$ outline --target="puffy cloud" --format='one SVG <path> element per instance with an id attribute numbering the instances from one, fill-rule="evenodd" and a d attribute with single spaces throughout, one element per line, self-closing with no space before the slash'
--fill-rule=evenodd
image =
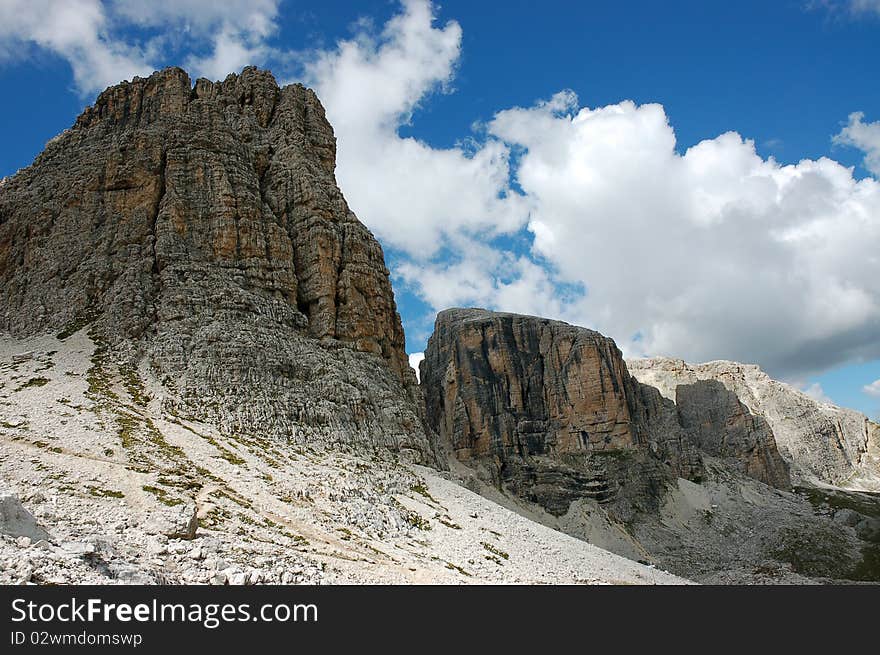
<path id="1" fill-rule="evenodd" d="M 857 14 L 862 13 L 873 13 L 880 14 L 880 0 L 849 0 L 849 6 L 852 11 Z"/>
<path id="2" fill-rule="evenodd" d="M 752 142 L 732 132 L 702 142 L 680 154 L 662 105 L 625 103 L 579 110 L 576 94 L 567 90 L 529 108 L 500 110 L 479 139 L 453 149 L 438 149 L 399 133 L 421 101 L 451 85 L 461 48 L 461 28 L 453 21 L 436 26 L 431 3 L 410 0 L 378 35 L 363 26 L 354 37 L 313 56 L 305 75 L 323 100 L 339 140 L 338 179 L 353 209 L 396 254 L 392 266 L 396 278 L 436 309 L 457 305 L 474 305 L 551 316 L 593 327 L 615 337 L 629 354 L 671 354 L 693 360 L 725 358 L 759 362 L 774 374 L 798 377 L 847 361 L 880 356 L 880 271 L 876 252 L 880 237 L 880 190 L 875 179 L 855 180 L 852 171 L 827 158 L 784 166 L 758 156 Z M 837 139 L 869 151 L 860 116 Z M 523 194 L 513 191 L 508 176 L 513 175 Z"/>
<path id="3" fill-rule="evenodd" d="M 456 306 L 481 306 L 519 313 L 558 317 L 565 315 L 565 289 L 560 287 L 550 271 L 527 257 L 472 240 L 455 244 L 453 258 L 438 261 L 404 262 L 396 266 L 394 272 L 436 310 Z"/>
<path id="4" fill-rule="evenodd" d="M 880 378 L 872 383 L 868 384 L 863 387 L 863 392 L 871 396 L 875 397 L 880 398 Z"/>
<path id="5" fill-rule="evenodd" d="M 876 176 L 880 176 L 880 121 L 865 124 L 863 111 L 850 114 L 848 124 L 833 139 L 836 144 L 853 146 L 861 150 L 865 153 L 864 163 L 866 168 Z"/>
<path id="6" fill-rule="evenodd" d="M 0 5 L 0 56 L 7 58 L 19 56 L 23 45 L 33 45 L 51 52 L 68 61 L 73 71 L 75 84 L 81 95 L 90 96 L 108 86 L 137 75 L 146 75 L 178 54 L 177 50 L 185 48 L 188 54 L 178 55 L 193 74 L 218 79 L 247 65 L 264 63 L 273 52 L 266 42 L 276 29 L 278 0 L 233 0 L 221 3 L 204 0 L 157 0 L 150 2 L 135 0 L 5 0 Z M 133 34 L 132 29 L 145 32 Z"/>
<path id="7" fill-rule="evenodd" d="M 71 65 L 76 86 L 83 94 L 90 94 L 138 74 L 149 74 L 153 69 L 145 59 L 145 54 L 137 47 L 111 37 L 109 33 L 109 20 L 104 7 L 98 0 L 7 0 L 0 4 L 0 54 L 10 58 L 20 54 L 22 46 L 32 44 L 49 51 L 67 60 Z"/>
<path id="8" fill-rule="evenodd" d="M 880 355 L 880 186 L 875 179 L 855 180 L 851 170 L 827 158 L 785 166 L 757 155 L 753 143 L 732 132 L 704 141 L 678 154 L 674 132 L 661 105 L 626 102 L 594 109 L 576 109 L 572 94 L 566 93 L 532 107 L 500 111 L 488 127 L 491 135 L 525 150 L 515 174 L 531 208 L 529 228 L 534 236 L 534 252 L 555 266 L 561 280 L 582 283 L 588 292 L 565 307 L 563 314 L 615 337 L 630 354 L 671 354 L 693 360 L 724 358 L 759 362 L 774 373 L 790 376 L 821 370 L 835 363 Z"/>
<path id="9" fill-rule="evenodd" d="M 186 66 L 195 77 L 204 77 L 214 80 L 222 80 L 230 73 L 240 71 L 244 66 L 262 63 L 267 58 L 268 49 L 260 39 L 250 39 L 226 25 L 212 38 L 212 49 L 210 54 L 202 56 L 192 55 L 186 58 Z"/>
<path id="10" fill-rule="evenodd" d="M 814 10 L 827 11 L 829 14 L 837 16 L 842 15 L 853 19 L 857 19 L 866 16 L 871 17 L 875 15 L 880 15 L 880 0 L 810 0 L 804 5 L 807 10 Z"/>
<path id="11" fill-rule="evenodd" d="M 272 51 L 265 42 L 275 32 L 279 0 L 231 0 L 224 2 L 205 0 L 157 0 L 147 3 L 140 0 L 113 0 L 112 4 L 116 18 L 142 27 L 157 28 L 177 33 L 187 39 L 208 42 L 211 50 L 205 54 L 190 53 L 186 58 L 185 65 L 193 75 L 222 80 L 229 73 L 238 71 L 246 65 L 265 63 Z"/>
<path id="12" fill-rule="evenodd" d="M 473 140 L 456 148 L 438 149 L 416 139 L 400 137 L 399 129 L 410 122 L 415 107 L 433 92 L 443 91 L 451 81 L 460 54 L 462 29 L 454 20 L 436 27 L 431 3 L 420 0 L 403 1 L 403 11 L 392 17 L 379 34 L 373 34 L 364 22 L 354 38 L 340 42 L 335 49 L 316 53 L 306 65 L 305 76 L 321 98 L 338 138 L 337 177 L 354 211 L 385 243 L 424 260 L 436 254 L 457 235 L 463 238 L 478 235 L 486 238 L 515 231 L 526 223 L 527 213 L 522 199 L 509 188 L 509 149 L 492 138 L 477 145 Z"/>
<path id="13" fill-rule="evenodd" d="M 834 404 L 832 399 L 825 393 L 820 383 L 816 382 L 802 389 L 803 393 L 804 393 L 815 401 L 822 403 Z"/>
<path id="14" fill-rule="evenodd" d="M 254 36 L 267 37 L 275 31 L 275 23 L 278 13 L 278 0 L 225 0 L 221 3 L 214 0 L 152 0 L 148 3 L 141 0 L 112 0 L 111 4 L 114 14 L 125 21 L 148 27 L 164 27 L 170 25 L 176 25 L 181 29 L 199 34 L 205 34 L 224 26 L 234 26 L 241 31 Z"/>
<path id="15" fill-rule="evenodd" d="M 417 379 L 421 380 L 420 379 L 420 375 L 419 366 L 420 362 L 424 360 L 424 352 L 416 352 L 408 355 L 408 359 L 410 367 L 414 369 Z"/>

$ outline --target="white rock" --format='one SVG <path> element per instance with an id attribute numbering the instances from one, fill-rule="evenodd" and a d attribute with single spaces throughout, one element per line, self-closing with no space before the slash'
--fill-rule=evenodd
<path id="1" fill-rule="evenodd" d="M 241 572 L 243 573 L 235 573 L 229 577 L 229 584 L 239 586 L 247 585 L 249 579 L 247 573 Z"/>
<path id="2" fill-rule="evenodd" d="M 627 360 L 628 371 L 640 382 L 656 387 L 664 397 L 675 401 L 678 386 L 691 384 L 703 380 L 719 381 L 740 400 L 753 414 L 764 418 L 771 428 L 780 454 L 790 465 L 793 480 L 837 484 L 853 488 L 880 489 L 880 462 L 875 454 L 880 446 L 880 425 L 868 420 L 863 414 L 813 399 L 791 386 L 772 379 L 758 367 L 729 361 L 715 361 L 702 364 L 689 364 L 681 360 L 665 358 Z"/>
<path id="3" fill-rule="evenodd" d="M 185 503 L 171 507 L 162 505 L 153 510 L 145 523 L 144 529 L 151 534 L 160 534 L 173 539 L 185 539 L 189 540 L 195 537 L 198 527 L 197 508 L 195 503 Z"/>
<path id="4" fill-rule="evenodd" d="M 62 549 L 68 553 L 80 557 L 95 553 L 96 549 L 94 543 L 90 543 L 71 541 L 62 543 Z"/>

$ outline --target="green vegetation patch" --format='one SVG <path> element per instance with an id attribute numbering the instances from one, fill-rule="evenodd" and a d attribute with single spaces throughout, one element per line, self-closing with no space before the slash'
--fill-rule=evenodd
<path id="1" fill-rule="evenodd" d="M 184 503 L 184 500 L 170 496 L 167 491 L 161 488 L 150 485 L 143 485 L 143 490 L 156 496 L 159 501 L 168 506 L 176 506 Z"/>
<path id="2" fill-rule="evenodd" d="M 411 491 L 423 496 L 430 501 L 434 503 L 440 505 L 431 495 L 423 483 L 420 482 L 410 487 Z"/>
<path id="3" fill-rule="evenodd" d="M 505 560 L 509 560 L 509 554 L 505 552 L 486 542 L 481 542 L 481 544 L 486 550 L 495 555 Z"/>
<path id="4" fill-rule="evenodd" d="M 848 509 L 864 515 L 880 519 L 880 493 L 861 492 L 826 489 L 811 487 L 795 487 L 794 492 L 808 499 L 813 506 L 819 508 L 826 504 L 832 510 Z"/>
<path id="5" fill-rule="evenodd" d="M 65 325 L 59 333 L 57 333 L 56 338 L 61 341 L 65 340 L 93 322 L 98 317 L 99 313 L 94 310 L 90 310 L 81 314 Z"/>
<path id="6" fill-rule="evenodd" d="M 22 384 L 18 387 L 17 391 L 20 391 L 24 389 L 40 387 L 44 386 L 50 382 L 49 378 L 41 377 L 30 378 L 28 381 Z"/>
<path id="7" fill-rule="evenodd" d="M 123 498 L 125 493 L 118 491 L 106 489 L 101 489 L 93 486 L 89 486 L 88 490 L 91 495 L 97 497 L 104 497 Z"/>

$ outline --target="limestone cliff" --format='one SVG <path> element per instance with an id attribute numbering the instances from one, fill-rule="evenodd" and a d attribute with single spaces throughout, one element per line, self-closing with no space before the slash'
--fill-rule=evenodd
<path id="1" fill-rule="evenodd" d="M 573 501 L 584 497 L 606 502 L 622 493 L 650 500 L 658 496 L 650 491 L 669 476 L 700 477 L 701 460 L 671 417 L 675 415 L 670 403 L 632 379 L 614 342 L 595 332 L 552 320 L 472 309 L 450 309 L 439 314 L 421 366 L 421 383 L 425 396 L 429 424 L 445 447 L 491 482 L 535 503 L 557 516 L 565 513 Z M 633 463 L 634 459 L 643 460 L 649 452 L 655 456 L 651 465 Z M 654 430 L 658 426 L 673 429 Z"/>
<path id="2" fill-rule="evenodd" d="M 78 118 L 74 126 L 51 141 L 34 163 L 0 187 L 0 330 L 19 336 L 54 330 L 66 335 L 88 324 L 96 337 L 135 361 L 144 354 L 153 373 L 166 384 L 171 411 L 208 418 L 230 432 L 253 431 L 307 440 L 358 442 L 414 452 L 420 460 L 430 456 L 414 395 L 418 391 L 404 351 L 404 337 L 380 245 L 349 209 L 335 182 L 335 137 L 315 93 L 299 84 L 279 88 L 271 74 L 251 67 L 218 83 L 200 79 L 193 85 L 184 71 L 173 67 L 108 89 Z"/>
<path id="3" fill-rule="evenodd" d="M 756 366 L 723 361 L 692 365 L 676 359 L 657 358 L 627 361 L 630 372 L 640 381 L 658 388 L 664 396 L 685 407 L 694 405 L 694 389 L 711 385 L 715 390 L 715 398 L 702 398 L 703 413 L 718 413 L 722 404 L 731 405 L 739 402 L 770 428 L 781 455 L 790 466 L 793 477 L 799 482 L 822 483 L 867 490 L 880 489 L 880 427 L 860 413 L 817 401 L 790 386 L 772 379 Z M 765 439 L 762 428 L 755 433 L 757 440 Z"/>

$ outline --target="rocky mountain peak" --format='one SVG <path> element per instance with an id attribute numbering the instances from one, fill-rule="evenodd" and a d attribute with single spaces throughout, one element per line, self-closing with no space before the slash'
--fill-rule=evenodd
<path id="1" fill-rule="evenodd" d="M 171 68 L 109 88 L 27 168 L 6 182 L 0 195 L 0 329 L 21 336 L 49 331 L 70 332 L 87 325 L 97 337 L 136 360 L 144 356 L 154 374 L 174 385 L 173 401 L 181 411 L 206 414 L 231 430 L 256 430 L 303 438 L 312 431 L 344 440 L 361 438 L 425 454 L 427 447 L 414 398 L 415 380 L 405 354 L 403 332 L 380 245 L 350 209 L 335 182 L 335 137 L 314 92 L 298 84 L 279 87 L 271 73 L 251 67 L 218 83 L 199 78 L 193 86 L 185 70 Z"/>

